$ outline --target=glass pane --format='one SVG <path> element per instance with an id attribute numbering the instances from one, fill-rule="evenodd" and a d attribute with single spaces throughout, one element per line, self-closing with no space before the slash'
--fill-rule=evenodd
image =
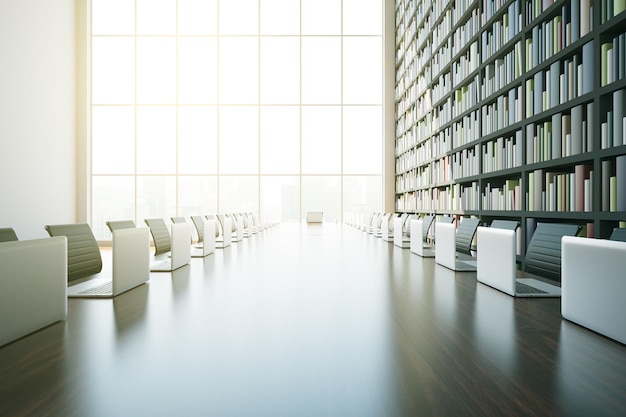
<path id="1" fill-rule="evenodd" d="M 174 107 L 137 107 L 137 172 L 144 174 L 174 174 L 176 171 L 176 112 Z"/>
<path id="2" fill-rule="evenodd" d="M 180 35 L 217 35 L 217 0 L 178 0 L 178 30 Z"/>
<path id="3" fill-rule="evenodd" d="M 344 38 L 343 61 L 343 102 L 346 104 L 382 104 L 382 42 L 380 37 L 366 37 L 348 38 Z"/>
<path id="4" fill-rule="evenodd" d="M 260 22 L 261 26 L 261 35 L 298 35 L 300 32 L 300 6 L 298 1 L 290 0 L 261 0 Z"/>
<path id="5" fill-rule="evenodd" d="M 343 176 L 344 183 L 343 190 L 343 212 L 373 212 L 382 210 L 382 199 L 383 195 L 382 186 L 382 176 Z"/>
<path id="6" fill-rule="evenodd" d="M 135 31 L 135 11 L 134 2 L 126 0 L 92 0 L 91 6 L 92 10 L 92 25 L 91 27 L 93 35 L 134 35 Z"/>
<path id="7" fill-rule="evenodd" d="M 262 176 L 260 189 L 261 199 L 261 203 L 260 212 L 264 218 L 269 218 L 284 222 L 295 221 L 300 221 L 300 180 L 298 176 Z"/>
<path id="8" fill-rule="evenodd" d="M 382 135 L 382 107 L 378 106 L 345 106 L 343 116 L 343 174 L 382 174 L 382 148 L 383 144 Z"/>
<path id="9" fill-rule="evenodd" d="M 218 212 L 223 213 L 250 212 L 258 213 L 259 183 L 258 176 L 221 176 L 219 180 L 219 203 Z"/>
<path id="10" fill-rule="evenodd" d="M 135 112 L 134 107 L 127 107 L 117 106 L 113 107 L 105 106 L 94 106 L 92 112 L 92 173 L 97 174 L 135 174 Z"/>
<path id="11" fill-rule="evenodd" d="M 152 37 L 150 38 L 137 38 L 137 100 L 139 104 L 176 104 L 176 42 L 175 38 Z"/>
<path id="12" fill-rule="evenodd" d="M 92 42 L 92 104 L 133 104 L 135 100 L 135 67 L 134 38 L 123 38 L 119 37 L 109 38 L 93 37 Z"/>
<path id="13" fill-rule="evenodd" d="M 236 1 L 219 1 L 219 30 L 221 35 L 257 35 L 259 23 L 258 7 L 259 0 L 240 0 Z"/>
<path id="14" fill-rule="evenodd" d="M 258 129 L 259 125 L 259 115 L 257 107 L 221 107 L 219 117 L 219 170 L 220 174 L 257 174 L 259 163 L 259 133 Z"/>
<path id="15" fill-rule="evenodd" d="M 302 10 L 301 14 L 302 20 L 302 35 L 336 35 L 341 34 L 341 4 L 342 0 L 301 0 Z"/>
<path id="16" fill-rule="evenodd" d="M 324 213 L 324 221 L 329 222 L 338 222 L 341 218 L 341 176 L 302 176 L 302 209 L 301 220 L 305 220 L 307 211 L 320 211 Z"/>
<path id="17" fill-rule="evenodd" d="M 167 223 L 170 218 L 177 215 L 176 206 L 176 176 L 137 176 L 137 225 L 145 225 L 144 220 L 150 218 L 163 218 Z"/>
<path id="18" fill-rule="evenodd" d="M 254 37 L 244 37 L 230 38 L 220 38 L 219 78 L 220 94 L 219 98 L 221 103 L 228 104 L 257 104 L 259 92 L 258 75 L 258 38 Z"/>
<path id="19" fill-rule="evenodd" d="M 322 37 L 320 38 L 302 38 L 302 104 L 339 104 L 341 101 L 341 37 Z"/>
<path id="20" fill-rule="evenodd" d="M 136 0 L 137 14 L 137 34 L 154 35 L 176 35 L 176 0 Z"/>
<path id="21" fill-rule="evenodd" d="M 184 174 L 217 174 L 217 107 L 184 107 L 180 106 L 178 112 L 178 156 L 179 160 L 178 169 L 179 173 Z"/>
<path id="22" fill-rule="evenodd" d="M 260 70 L 261 88 L 261 103 L 266 104 L 300 104 L 300 39 L 296 37 L 270 37 L 261 39 L 261 66 Z"/>
<path id="23" fill-rule="evenodd" d="M 337 106 L 322 106 L 316 107 L 310 106 L 302 107 L 302 172 L 306 174 L 339 174 L 341 171 L 341 108 Z"/>
<path id="24" fill-rule="evenodd" d="M 264 174 L 299 174 L 300 170 L 300 107 L 261 107 L 261 132 L 260 136 L 261 144 L 260 152 L 261 164 L 261 172 Z"/>
<path id="25" fill-rule="evenodd" d="M 217 39 L 213 37 L 208 38 L 204 37 L 202 38 L 179 38 L 178 43 L 178 102 L 181 104 L 217 104 Z"/>
<path id="26" fill-rule="evenodd" d="M 96 239 L 111 239 L 111 234 L 105 222 L 111 220 L 135 220 L 135 176 L 92 176 L 92 218 L 91 227 Z"/>
<path id="27" fill-rule="evenodd" d="M 343 0 L 343 35 L 382 35 L 383 17 L 382 18 L 383 6 L 383 1 L 379 0 Z"/>
<path id="28" fill-rule="evenodd" d="M 183 176 L 178 178 L 178 215 L 188 217 L 192 215 L 204 215 L 217 212 L 217 176 L 193 176 L 191 177 Z"/>

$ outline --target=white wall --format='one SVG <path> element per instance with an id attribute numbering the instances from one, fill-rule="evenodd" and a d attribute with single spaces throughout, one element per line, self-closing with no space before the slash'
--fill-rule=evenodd
<path id="1" fill-rule="evenodd" d="M 0 0 L 0 227 L 13 227 L 21 240 L 47 236 L 43 226 L 47 224 L 75 222 L 76 216 L 76 159 L 74 19 L 75 13 L 74 0 Z"/>

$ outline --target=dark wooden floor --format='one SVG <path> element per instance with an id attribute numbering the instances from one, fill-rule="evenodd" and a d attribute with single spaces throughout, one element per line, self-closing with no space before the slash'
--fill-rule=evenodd
<path id="1" fill-rule="evenodd" d="M 67 322 L 59 323 L 0 348 L 0 416 L 422 416 L 626 415 L 626 347 L 561 319 L 559 299 L 516 299 L 477 283 L 473 273 L 455 273 L 347 225 L 281 225 L 192 264 L 174 273 L 152 273 L 150 283 L 111 300 L 70 300 Z"/>

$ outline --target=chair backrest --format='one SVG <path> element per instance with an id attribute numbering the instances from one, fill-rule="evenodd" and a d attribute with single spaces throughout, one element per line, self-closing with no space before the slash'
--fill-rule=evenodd
<path id="1" fill-rule="evenodd" d="M 98 245 L 90 227 L 87 223 L 81 223 L 77 224 L 48 225 L 44 227 L 51 237 L 60 236 L 67 236 L 67 269 L 68 281 L 72 281 L 78 279 L 99 273 L 102 269 L 102 259 Z"/>
<path id="2" fill-rule="evenodd" d="M 149 226 L 153 239 L 155 247 L 155 255 L 166 253 L 171 251 L 171 241 L 170 234 L 166 225 L 162 218 L 154 218 L 152 219 L 145 219 L 145 223 Z"/>
<path id="3" fill-rule="evenodd" d="M 383 225 L 383 221 L 389 213 L 382 213 L 378 218 L 376 226 L 377 230 L 380 230 Z"/>
<path id="4" fill-rule="evenodd" d="M 439 220 L 439 222 L 443 223 L 448 224 L 454 223 L 455 218 L 451 216 L 442 216 Z"/>
<path id="5" fill-rule="evenodd" d="M 18 241 L 18 238 L 13 228 L 0 228 L 0 242 L 17 241 Z"/>
<path id="6" fill-rule="evenodd" d="M 403 226 L 403 235 L 406 237 L 410 237 L 411 234 L 410 223 L 412 219 L 417 219 L 419 215 L 414 214 L 410 214 L 404 219 Z"/>
<path id="7" fill-rule="evenodd" d="M 515 220 L 494 219 L 491 223 L 490 227 L 495 228 L 511 230 L 512 230 L 516 231 L 519 226 L 519 222 Z"/>
<path id="8" fill-rule="evenodd" d="M 115 230 L 131 228 L 136 228 L 135 224 L 133 220 L 120 220 L 116 221 L 107 221 L 106 224 L 111 232 L 111 233 Z"/>
<path id="9" fill-rule="evenodd" d="M 456 235 L 456 251 L 467 254 L 471 254 L 471 246 L 476 230 L 480 223 L 480 221 L 478 218 L 474 218 L 464 217 L 458 227 Z"/>
<path id="10" fill-rule="evenodd" d="M 184 223 L 186 222 L 186 218 L 184 217 L 171 217 L 172 224 L 173 223 Z"/>
<path id="11" fill-rule="evenodd" d="M 248 217 L 245 213 L 241 213 L 239 214 L 242 219 L 244 224 L 244 228 L 250 232 L 251 232 L 251 224 Z"/>
<path id="12" fill-rule="evenodd" d="M 204 220 L 206 219 L 201 216 L 197 215 L 193 216 L 191 216 L 192 221 L 196 229 L 198 236 L 198 242 L 203 242 L 204 236 Z"/>
<path id="13" fill-rule="evenodd" d="M 388 234 L 392 236 L 394 231 L 395 223 L 395 219 L 401 217 L 401 214 L 399 213 L 394 213 L 389 217 L 388 226 Z"/>
<path id="14" fill-rule="evenodd" d="M 238 221 L 237 217 L 233 214 L 229 214 L 228 216 L 231 220 L 231 231 L 234 233 L 238 232 Z"/>
<path id="15" fill-rule="evenodd" d="M 400 218 L 400 223 L 402 226 L 403 229 L 404 227 L 405 221 L 409 215 L 408 213 L 402 213 L 397 216 L 398 217 Z M 395 220 L 392 221 L 395 223 Z M 395 230 L 395 225 L 394 228 L 393 230 Z"/>
<path id="16" fill-rule="evenodd" d="M 557 281 L 560 281 L 561 269 L 561 241 L 563 236 L 576 236 L 581 229 L 581 225 L 571 224 L 545 223 L 538 223 L 527 249 L 525 258 L 526 266 L 526 271 L 537 275 Z"/>
<path id="17" fill-rule="evenodd" d="M 434 216 L 432 215 L 425 215 L 422 219 L 422 235 L 423 241 L 426 241 L 428 237 L 428 232 L 434 220 Z"/>
<path id="18" fill-rule="evenodd" d="M 223 227 L 222 222 L 219 215 L 216 215 L 210 214 L 205 216 L 207 219 L 216 221 L 215 222 L 215 236 L 216 238 L 223 234 Z"/>
<path id="19" fill-rule="evenodd" d="M 377 223 L 378 218 L 380 214 L 381 213 L 375 212 L 377 213 L 374 213 L 372 217 L 371 217 L 368 225 L 369 225 L 371 229 L 374 229 Z"/>
<path id="20" fill-rule="evenodd" d="M 614 228 L 609 240 L 618 241 L 622 241 L 626 242 L 626 228 Z"/>

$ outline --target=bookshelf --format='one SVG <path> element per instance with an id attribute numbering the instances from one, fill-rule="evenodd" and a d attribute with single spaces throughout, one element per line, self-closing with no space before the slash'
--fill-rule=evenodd
<path id="1" fill-rule="evenodd" d="M 626 3 L 622 0 L 462 0 L 454 1 L 396 0 L 396 211 L 421 214 L 444 214 L 479 217 L 486 223 L 497 217 L 520 220 L 523 249 L 539 221 L 579 223 L 588 236 L 607 238 L 612 229 L 626 221 Z"/>

